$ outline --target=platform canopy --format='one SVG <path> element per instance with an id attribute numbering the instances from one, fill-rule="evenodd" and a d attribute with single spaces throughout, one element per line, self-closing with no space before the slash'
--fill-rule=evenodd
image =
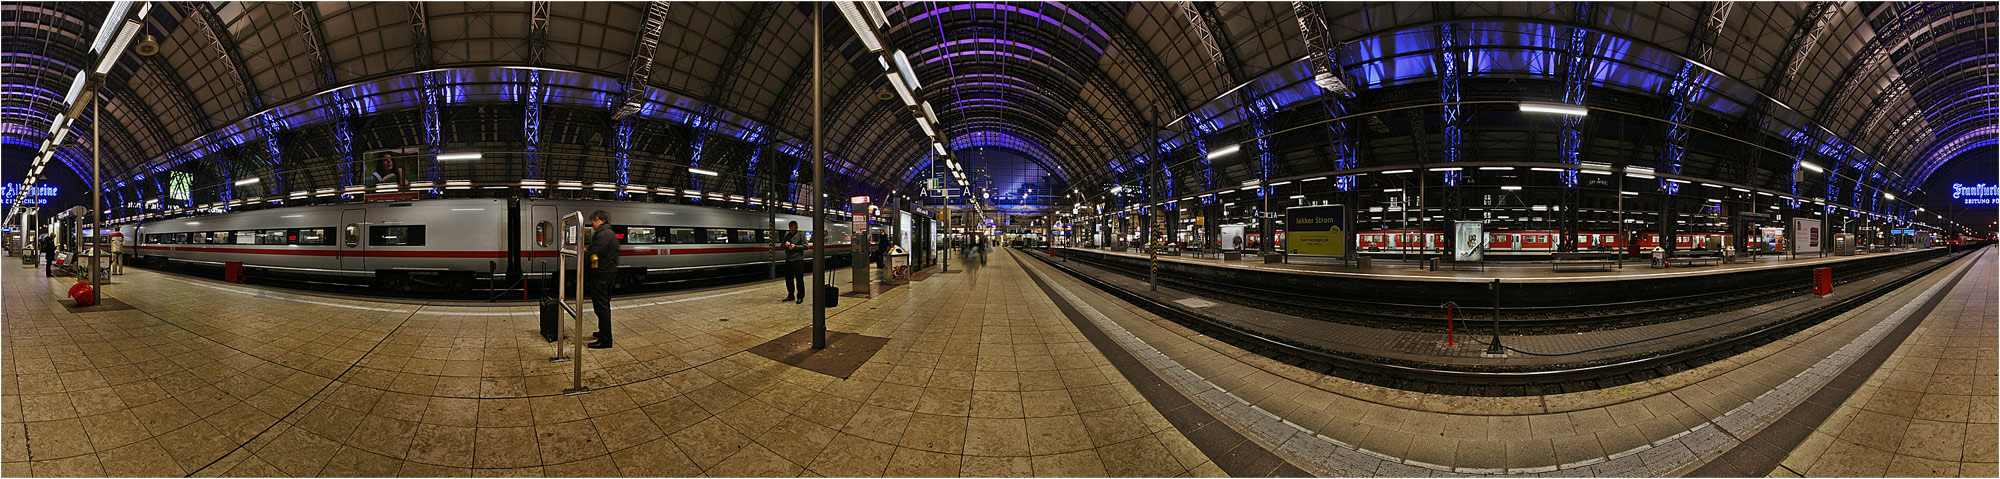
<path id="1" fill-rule="evenodd" d="M 905 2 L 825 2 L 825 144 L 837 191 L 911 191 L 943 170 L 934 160 L 973 149 L 1032 164 L 1039 178 L 967 178 L 967 191 L 1048 204 L 1062 193 L 1154 181 L 1166 195 L 1211 191 L 1259 178 L 1394 165 L 1459 161 L 1592 161 L 1785 190 L 1800 161 L 1836 170 L 1850 186 L 1907 197 L 1950 157 L 2000 140 L 1996 119 L 1996 6 L 1989 2 L 1385 2 Z M 366 153 L 488 152 L 482 165 L 419 163 L 427 180 L 517 181 L 523 178 L 690 188 L 729 195 L 791 194 L 810 146 L 812 4 L 760 2 L 10 2 L 0 7 L 0 75 L 8 181 L 19 181 L 45 152 L 62 167 L 87 175 L 92 113 L 69 119 L 77 78 L 112 54 L 102 83 L 103 155 L 114 208 L 167 196 L 171 171 L 191 176 L 197 202 L 358 185 Z M 128 19 L 160 47 L 152 56 L 105 51 Z M 1522 101 L 1588 108 L 1589 122 L 1522 113 Z M 913 78 L 906 102 L 892 77 Z M 249 178 L 262 179 L 255 193 L 232 187 Z M 721 175 L 690 175 L 689 165 Z"/>

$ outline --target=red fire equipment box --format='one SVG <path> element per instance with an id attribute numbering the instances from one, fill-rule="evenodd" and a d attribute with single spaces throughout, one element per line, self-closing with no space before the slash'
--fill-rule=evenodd
<path id="1" fill-rule="evenodd" d="M 1833 282 L 1832 269 L 1829 267 L 1822 267 L 1813 269 L 1813 285 L 1812 289 L 1814 294 L 1822 296 L 1829 295 L 1833 292 Z"/>

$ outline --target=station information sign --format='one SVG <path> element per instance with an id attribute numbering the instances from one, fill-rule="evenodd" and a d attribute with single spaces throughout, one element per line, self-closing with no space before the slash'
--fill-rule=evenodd
<path id="1" fill-rule="evenodd" d="M 1969 186 L 1957 182 L 1951 185 L 1953 198 L 1962 200 L 1964 205 L 1972 206 L 1979 205 L 2000 205 L 2000 185 L 1991 185 L 1982 182 Z"/>
<path id="2" fill-rule="evenodd" d="M 47 198 L 58 196 L 58 187 L 50 185 L 36 185 L 29 188 L 29 194 L 22 203 L 26 205 L 43 205 L 47 203 Z M 17 196 L 19 196 L 23 187 L 21 183 L 6 183 L 3 190 L 0 190 L 0 204 L 11 204 Z"/>

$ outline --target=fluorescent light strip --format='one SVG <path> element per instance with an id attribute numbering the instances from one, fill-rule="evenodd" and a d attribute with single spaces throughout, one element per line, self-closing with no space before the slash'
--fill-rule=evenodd
<path id="1" fill-rule="evenodd" d="M 476 152 L 466 152 L 462 153 L 445 153 L 436 155 L 435 159 L 441 161 L 470 160 L 477 160 L 483 157 L 482 153 Z"/>
<path id="2" fill-rule="evenodd" d="M 1575 116 L 1587 116 L 1588 110 L 1582 106 L 1558 103 L 1530 102 L 1521 102 L 1519 111 L 1530 112 L 1559 114 Z"/>
<path id="3" fill-rule="evenodd" d="M 1214 159 L 1234 153 L 1240 150 L 1240 145 L 1231 145 L 1205 154 L 1207 159 Z"/>
<path id="4" fill-rule="evenodd" d="M 719 177 L 719 173 L 714 171 L 700 168 L 691 167 L 687 169 L 689 173 L 699 175 L 714 177 Z"/>
<path id="5" fill-rule="evenodd" d="M 234 185 L 238 186 L 259 183 L 261 178 L 253 177 L 249 178 L 235 181 Z"/>
<path id="6" fill-rule="evenodd" d="M 1516 169 L 1513 167 L 1480 167 L 1477 169 L 1484 171 L 1510 171 Z"/>

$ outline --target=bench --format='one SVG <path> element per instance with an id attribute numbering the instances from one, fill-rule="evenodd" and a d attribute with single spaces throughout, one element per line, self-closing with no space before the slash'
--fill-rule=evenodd
<path id="1" fill-rule="evenodd" d="M 1617 263 L 1614 253 L 1582 252 L 1557 252 L 1552 254 L 1551 266 L 1553 271 L 1558 271 L 1567 266 L 1577 266 L 1600 267 L 1608 271 Z"/>
<path id="2" fill-rule="evenodd" d="M 1722 262 L 1722 257 L 1714 251 L 1674 251 L 1669 260 L 1670 264 L 1675 263 L 1686 265 L 1695 265 L 1703 263 L 1710 265 L 1718 265 Z"/>

